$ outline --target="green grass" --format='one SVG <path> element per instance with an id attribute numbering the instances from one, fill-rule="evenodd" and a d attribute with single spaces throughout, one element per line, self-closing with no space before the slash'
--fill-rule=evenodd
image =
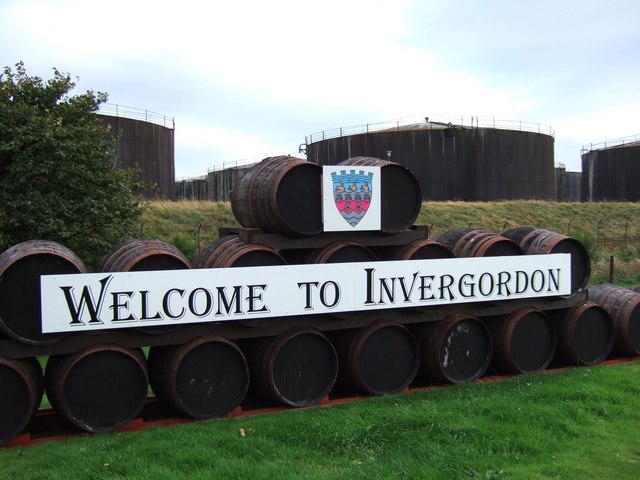
<path id="1" fill-rule="evenodd" d="M 637 479 L 640 470 L 640 362 L 624 364 L 573 369 L 559 372 L 523 375 L 496 383 L 465 385 L 369 399 L 344 405 L 287 411 L 274 414 L 198 422 L 173 427 L 153 428 L 140 432 L 86 436 L 24 448 L 0 449 L 0 479 L 195 479 L 228 478 L 277 479 L 282 478 L 319 479 L 474 478 L 555 479 L 587 479 L 596 478 Z"/>
<path id="2" fill-rule="evenodd" d="M 233 214 L 229 203 L 204 202 L 194 202 L 188 201 L 174 202 L 160 201 L 151 203 L 145 211 L 141 226 L 141 236 L 165 241 L 174 245 L 180 249 L 191 259 L 196 255 L 197 251 L 218 238 L 218 229 L 222 226 L 229 226 L 238 225 Z"/>

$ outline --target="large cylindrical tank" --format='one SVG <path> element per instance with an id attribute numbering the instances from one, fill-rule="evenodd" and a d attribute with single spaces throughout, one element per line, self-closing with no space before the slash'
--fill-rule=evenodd
<path id="1" fill-rule="evenodd" d="M 514 129 L 471 127 L 430 122 L 400 126 L 383 130 L 347 135 L 333 131 L 324 137 L 313 135 L 307 138 L 306 149 L 307 159 L 321 165 L 334 165 L 354 156 L 367 156 L 390 159 L 409 168 L 418 177 L 424 200 L 450 200 L 483 201 L 506 199 L 556 199 L 556 186 L 554 158 L 554 138 L 548 126 L 543 134 L 535 128 L 519 128 L 517 123 L 513 123 Z"/>
<path id="2" fill-rule="evenodd" d="M 582 162 L 581 193 L 582 201 L 599 201 L 603 200 L 626 201 L 634 202 L 640 200 L 640 187 L 637 181 L 640 175 L 640 141 L 637 140 L 621 144 L 613 141 L 614 146 L 605 147 L 600 149 L 584 150 L 581 156 Z"/>
<path id="3" fill-rule="evenodd" d="M 113 105 L 101 107 L 98 117 L 102 123 L 111 127 L 112 136 L 118 139 L 116 150 L 118 157 L 117 167 L 125 169 L 132 168 L 140 169 L 140 179 L 145 182 L 157 184 L 157 192 L 145 192 L 146 196 L 151 196 L 156 193 L 160 198 L 169 199 L 174 199 L 175 167 L 174 124 L 172 119 L 150 112 L 133 108 Z"/>

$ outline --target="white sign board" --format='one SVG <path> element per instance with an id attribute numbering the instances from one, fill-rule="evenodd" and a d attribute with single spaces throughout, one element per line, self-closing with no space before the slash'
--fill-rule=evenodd
<path id="1" fill-rule="evenodd" d="M 41 277 L 42 333 L 111 329 L 138 326 L 153 326 L 254 319 L 272 317 L 440 305 L 566 295 L 571 294 L 570 254 L 552 254 L 497 257 L 302 265 L 161 271 L 49 275 Z"/>
<path id="2" fill-rule="evenodd" d="M 322 189 L 323 197 L 323 215 L 324 231 L 377 231 L 381 229 L 381 192 L 380 179 L 381 171 L 380 167 L 358 166 L 323 166 Z"/>

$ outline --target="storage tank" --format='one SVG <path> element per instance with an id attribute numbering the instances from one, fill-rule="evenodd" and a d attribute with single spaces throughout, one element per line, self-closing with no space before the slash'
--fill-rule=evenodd
<path id="1" fill-rule="evenodd" d="M 583 146 L 581 154 L 582 166 L 581 194 L 583 201 L 613 200 L 618 201 L 640 201 L 640 189 L 637 180 L 640 174 L 640 134 L 638 135 Z"/>
<path id="2" fill-rule="evenodd" d="M 341 128 L 307 136 L 301 150 L 305 150 L 308 160 L 323 165 L 335 165 L 351 157 L 368 156 L 388 159 L 410 168 L 418 179 L 425 200 L 450 200 L 483 201 L 509 199 L 557 199 L 554 159 L 554 132 L 549 126 L 521 122 L 508 122 L 474 118 L 465 125 L 464 117 L 458 125 L 451 122 L 436 122 L 427 118 L 424 122 L 410 123 L 397 122 Z"/>
<path id="3" fill-rule="evenodd" d="M 117 168 L 139 168 L 141 172 L 141 178 L 143 182 L 155 183 L 158 189 L 157 194 L 160 198 L 169 199 L 174 199 L 175 166 L 174 130 L 175 126 L 173 119 L 146 110 L 116 105 L 102 104 L 98 113 L 98 118 L 105 124 L 111 126 L 111 131 L 115 138 L 119 135 L 117 146 L 118 163 Z M 157 192 L 145 192 L 145 197 L 154 196 Z"/>
<path id="4" fill-rule="evenodd" d="M 581 201 L 581 180 L 582 174 L 581 172 L 567 171 L 565 164 L 560 164 L 556 168 L 557 201 L 576 202 Z"/>

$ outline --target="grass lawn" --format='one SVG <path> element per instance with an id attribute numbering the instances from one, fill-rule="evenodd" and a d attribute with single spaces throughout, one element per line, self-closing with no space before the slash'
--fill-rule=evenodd
<path id="1" fill-rule="evenodd" d="M 275 414 L 222 419 L 164 428 L 151 428 L 141 432 L 92 435 L 33 446 L 0 449 L 0 479 L 201 479 L 224 478 L 278 479 L 282 478 L 327 479 L 463 478 L 570 479 L 636 479 L 640 477 L 640 361 L 627 363 L 517 376 L 501 382 L 464 385 L 375 398 L 337 406 L 285 411 Z"/>

